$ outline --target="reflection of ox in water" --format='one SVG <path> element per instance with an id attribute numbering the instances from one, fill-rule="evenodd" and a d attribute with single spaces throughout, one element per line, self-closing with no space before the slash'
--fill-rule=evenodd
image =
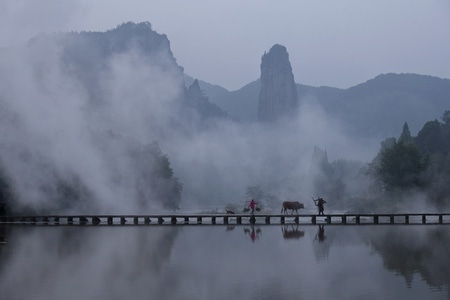
<path id="1" fill-rule="evenodd" d="M 289 229 L 289 226 L 285 225 L 287 226 L 282 227 L 283 238 L 286 239 L 298 239 L 304 236 L 304 232 L 305 231 L 299 230 L 298 225 L 294 228 L 293 224 Z"/>
<path id="2" fill-rule="evenodd" d="M 304 204 L 297 201 L 286 201 L 282 203 L 282 207 L 281 212 L 284 212 L 284 214 L 287 214 L 287 210 L 291 210 L 291 214 L 293 214 L 294 210 L 295 210 L 298 216 L 298 209 L 304 209 Z"/>

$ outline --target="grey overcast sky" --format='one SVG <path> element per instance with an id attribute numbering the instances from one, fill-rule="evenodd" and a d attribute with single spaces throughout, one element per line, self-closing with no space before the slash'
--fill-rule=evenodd
<path id="1" fill-rule="evenodd" d="M 345 88 L 361 83 L 382 73 L 415 73 L 450 78 L 450 0 L 332 0 L 229 0 L 225 1 L 195 0 L 0 0 L 0 47 L 21 43 L 40 32 L 79 31 L 105 31 L 127 21 L 141 22 L 150 21 L 153 29 L 168 36 L 172 51 L 179 65 L 183 66 L 187 74 L 232 90 L 236 90 L 259 77 L 261 56 L 276 43 L 287 46 L 296 82 L 316 86 L 329 86 Z"/>

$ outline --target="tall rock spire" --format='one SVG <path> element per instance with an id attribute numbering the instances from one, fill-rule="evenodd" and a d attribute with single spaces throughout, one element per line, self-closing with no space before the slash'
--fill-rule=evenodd
<path id="1" fill-rule="evenodd" d="M 261 69 L 261 78 L 260 76 L 261 86 L 258 107 L 258 121 L 263 122 L 272 122 L 277 120 L 294 114 L 298 106 L 298 98 L 297 89 L 289 60 L 289 56 L 285 47 L 276 43 L 269 51 L 262 56 Z"/>

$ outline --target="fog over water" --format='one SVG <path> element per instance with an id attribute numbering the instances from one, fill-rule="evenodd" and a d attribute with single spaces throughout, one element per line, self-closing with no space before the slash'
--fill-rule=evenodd
<path id="1" fill-rule="evenodd" d="M 56 193 L 56 181 L 62 178 L 68 181 L 80 181 L 93 196 L 73 211 L 106 212 L 137 212 L 136 192 L 130 183 L 137 176 L 126 150 L 117 145 L 102 152 L 98 146 L 98 133 L 111 132 L 143 145 L 156 140 L 167 155 L 175 173 L 184 186 L 182 206 L 221 207 L 227 203 L 243 202 L 247 186 L 260 185 L 280 198 L 310 197 L 307 175 L 314 147 L 325 149 L 331 159 L 342 158 L 369 162 L 378 150 L 379 140 L 353 140 L 344 133 L 337 121 L 329 118 L 314 103 L 313 99 L 304 99 L 297 117 L 269 126 L 258 124 L 240 124 L 226 120 L 214 122 L 211 126 L 198 130 L 193 114 L 187 123 L 179 117 L 187 113 L 181 110 L 179 101 L 184 84 L 179 67 L 172 62 L 167 52 L 144 54 L 136 47 L 131 47 L 126 51 L 113 55 L 91 67 L 92 73 L 79 75 L 80 69 L 64 61 L 64 40 L 55 41 L 44 35 L 30 41 L 27 47 L 4 49 L 0 59 L 0 103 L 2 110 L 0 142 L 2 161 L 22 204 L 34 208 L 51 205 L 52 193 Z M 119 183 L 113 180 L 118 172 L 128 179 Z M 150 204 L 148 211 L 160 210 L 159 206 Z"/>
<path id="2" fill-rule="evenodd" d="M 426 226 L 403 225 L 349 226 L 335 226 L 289 225 L 285 227 L 244 224 L 240 226 L 173 226 L 27 227 L 11 227 L 1 231 L 2 239 L 5 243 L 0 245 L 0 288 L 5 299 L 112 299 L 135 298 L 180 299 L 263 299 L 267 298 L 288 299 L 400 299 L 450 299 L 448 262 L 445 253 L 450 241 L 446 225 Z"/>

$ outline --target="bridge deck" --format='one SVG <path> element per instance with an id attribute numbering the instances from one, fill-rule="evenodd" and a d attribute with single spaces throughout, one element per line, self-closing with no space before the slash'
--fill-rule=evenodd
<path id="1" fill-rule="evenodd" d="M 234 224 L 238 225 L 243 224 L 305 224 L 351 224 L 355 225 L 372 224 L 450 224 L 450 213 L 407 213 L 385 214 L 351 214 L 329 214 L 321 216 L 312 214 L 287 215 L 279 214 L 257 214 L 253 215 L 247 214 L 171 214 L 149 215 L 54 215 L 32 216 L 0 216 L 0 225 L 69 225 L 195 225 L 225 225 Z"/>

